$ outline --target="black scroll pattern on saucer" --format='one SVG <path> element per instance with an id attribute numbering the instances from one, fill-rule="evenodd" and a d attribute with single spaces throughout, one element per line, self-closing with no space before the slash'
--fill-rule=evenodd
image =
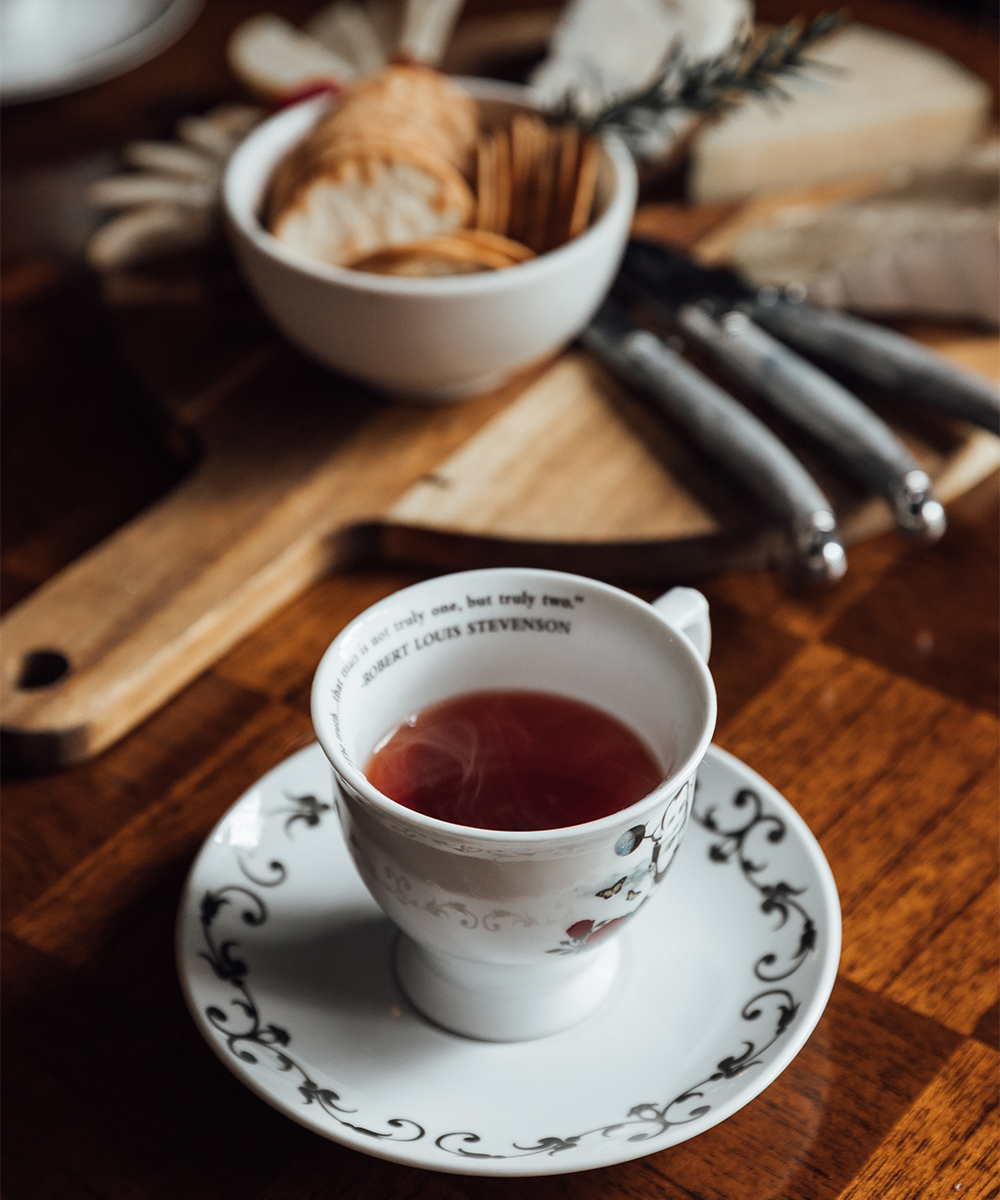
<path id="1" fill-rule="evenodd" d="M 807 889 L 796 888 L 781 880 L 770 883 L 763 882 L 761 877 L 769 866 L 750 857 L 748 842 L 754 831 L 760 831 L 769 844 L 780 844 L 786 836 L 786 825 L 777 815 L 765 812 L 762 800 L 753 789 L 745 788 L 738 791 L 731 802 L 735 809 L 746 810 L 745 817 L 732 828 L 723 828 L 716 815 L 718 810 L 713 807 L 700 814 L 696 808 L 691 815 L 703 828 L 720 837 L 708 850 L 712 862 L 724 864 L 736 859 L 745 878 L 763 897 L 759 910 L 766 914 L 777 913 L 779 918 L 775 931 L 783 927 L 793 913 L 801 924 L 797 947 L 786 963 L 781 964 L 777 955 L 770 952 L 762 956 L 755 965 L 755 974 L 762 982 L 771 983 L 785 980 L 797 971 L 816 944 L 817 932 L 815 923 L 798 898 Z"/>
<path id="2" fill-rule="evenodd" d="M 515 1154 L 491 1154 L 467 1148 L 482 1142 L 480 1135 L 467 1131 L 450 1133 L 438 1137 L 435 1142 L 440 1149 L 463 1158 L 488 1159 L 505 1159 L 554 1154 L 575 1149 L 585 1141 L 618 1140 L 637 1142 L 653 1139 L 672 1127 L 688 1124 L 698 1120 L 711 1111 L 711 1103 L 698 1103 L 705 1098 L 704 1088 L 713 1083 L 737 1078 L 750 1068 L 762 1064 L 762 1056 L 784 1033 L 798 1012 L 799 1005 L 787 989 L 779 988 L 758 993 L 743 1005 L 740 1016 L 747 1021 L 756 1021 L 767 1014 L 770 1033 L 761 1044 L 745 1039 L 741 1052 L 723 1058 L 712 1072 L 665 1104 L 640 1103 L 629 1110 L 624 1120 L 585 1131 L 568 1137 L 545 1136 L 532 1146 L 514 1145 Z"/>
<path id="3" fill-rule="evenodd" d="M 276 811 L 283 815 L 288 814 L 284 824 L 285 833 L 290 836 L 295 823 L 301 821 L 305 826 L 314 828 L 320 824 L 323 814 L 332 810 L 332 805 L 320 800 L 315 795 L 291 796 L 286 794 L 291 806 Z"/>
<path id="4" fill-rule="evenodd" d="M 463 1158 L 502 1159 L 554 1154 L 575 1149 L 588 1138 L 593 1142 L 606 1139 L 636 1142 L 654 1139 L 670 1128 L 695 1122 L 712 1111 L 704 1089 L 723 1080 L 732 1080 L 764 1062 L 763 1056 L 791 1026 L 802 1005 L 786 987 L 772 987 L 754 994 L 742 1007 L 740 1017 L 747 1022 L 761 1021 L 767 1032 L 761 1041 L 745 1039 L 740 1050 L 721 1059 L 710 1073 L 665 1104 L 640 1103 L 629 1110 L 624 1120 L 567 1137 L 547 1136 L 530 1146 L 514 1145 L 514 1154 L 491 1154 L 469 1148 L 483 1142 L 479 1135 L 469 1131 L 449 1133 L 437 1138 L 435 1144 L 446 1152 Z M 731 800 L 736 809 L 749 809 L 749 817 L 732 829 L 723 829 L 716 820 L 714 807 L 702 813 L 692 810 L 692 819 L 721 839 L 709 848 L 709 859 L 721 865 L 736 860 L 744 876 L 763 897 L 761 912 L 779 914 L 780 920 L 775 932 L 787 922 L 793 910 L 803 922 L 799 945 L 789 968 L 776 974 L 767 973 L 779 960 L 773 952 L 762 955 L 753 972 L 761 982 L 778 983 L 800 968 L 816 941 L 816 926 L 796 897 L 802 895 L 806 888 L 793 888 L 783 882 L 767 884 L 756 878 L 767 870 L 767 864 L 752 861 L 745 847 L 752 830 L 763 829 L 768 843 L 781 843 L 787 830 L 781 818 L 765 812 L 762 800 L 750 789 L 741 789 Z"/>
<path id="5" fill-rule="evenodd" d="M 245 925 L 255 927 L 265 925 L 269 911 L 263 899 L 243 884 L 232 884 L 204 892 L 200 908 L 200 919 L 206 948 L 198 954 L 208 962 L 219 981 L 232 985 L 235 993 L 230 1002 L 231 1013 L 213 1004 L 205 1009 L 205 1015 L 212 1026 L 223 1035 L 228 1051 L 247 1065 L 257 1065 L 263 1056 L 280 1070 L 299 1076 L 298 1090 L 307 1106 L 315 1103 L 339 1124 L 360 1134 L 383 1141 L 417 1141 L 425 1136 L 425 1129 L 413 1121 L 397 1118 L 386 1121 L 387 1130 L 371 1129 L 345 1119 L 358 1110 L 342 1106 L 338 1092 L 320 1086 L 288 1051 L 292 1036 L 281 1026 L 264 1022 L 248 983 L 249 967 L 241 954 L 239 941 L 231 936 L 220 940 L 215 931 L 216 920 L 230 907 L 241 907 L 240 918 Z M 317 803 L 314 797 L 304 797 L 313 804 L 296 811 L 285 823 L 286 837 L 293 821 L 301 815 L 308 827 L 319 825 L 321 813 L 330 809 L 330 805 Z M 274 876 L 261 886 L 274 887 L 284 882 L 288 873 L 283 863 L 274 859 L 268 865 Z M 254 879 L 239 856 L 240 868 L 248 878 Z"/>
<path id="6" fill-rule="evenodd" d="M 290 805 L 273 811 L 267 815 L 285 815 L 284 829 L 287 837 L 291 837 L 292 828 L 296 821 L 301 821 L 308 827 L 314 828 L 320 824 L 323 813 L 331 811 L 333 806 L 310 794 L 297 796 L 285 793 Z M 287 876 L 287 868 L 280 860 L 274 859 L 267 863 L 267 875 L 260 874 L 251 865 L 246 854 L 238 851 L 237 856 L 238 865 L 246 878 L 261 887 L 274 887 L 283 883 Z"/>
<path id="7" fill-rule="evenodd" d="M 413 1120 L 397 1118 L 385 1121 L 386 1130 L 373 1130 L 345 1119 L 358 1111 L 343 1106 L 337 1092 L 319 1086 L 287 1050 L 292 1037 L 284 1028 L 263 1022 L 247 982 L 249 968 L 238 952 L 240 943 L 231 937 L 219 942 L 212 929 L 220 913 L 238 900 L 244 906 L 240 917 L 246 925 L 259 926 L 268 920 L 265 901 L 241 883 L 207 891 L 202 899 L 201 920 L 207 951 L 200 952 L 220 980 L 237 990 L 231 1004 L 243 1018 L 239 1028 L 230 1023 L 230 1015 L 215 1005 L 204 1010 L 209 1021 L 224 1037 L 229 1051 L 246 1064 L 256 1064 L 264 1054 L 281 1070 L 296 1073 L 301 1081 L 298 1088 L 306 1104 L 317 1103 L 335 1122 L 360 1134 L 385 1141 L 414 1142 L 426 1136 L 424 1128 Z M 513 1153 L 493 1154 L 471 1148 L 482 1144 L 484 1138 L 469 1130 L 441 1134 L 433 1143 L 445 1153 L 464 1159 L 508 1159 L 560 1153 L 603 1140 L 641 1142 L 654 1139 L 670 1128 L 697 1122 L 713 1109 L 705 1097 L 712 1084 L 732 1080 L 764 1062 L 764 1055 L 789 1029 L 801 1006 L 787 987 L 770 987 L 753 995 L 739 1011 L 745 1022 L 760 1022 L 765 1035 L 760 1040 L 744 1039 L 740 1049 L 721 1059 L 704 1077 L 665 1103 L 645 1102 L 633 1106 L 621 1120 L 568 1136 L 546 1135 L 531 1145 L 512 1144 Z M 786 829 L 780 818 L 765 812 L 760 798 L 749 788 L 736 793 L 732 803 L 738 810 L 750 806 L 750 817 L 731 830 L 721 827 L 713 809 L 691 815 L 702 827 L 721 838 L 709 848 L 709 859 L 721 865 L 737 861 L 743 874 L 763 898 L 760 908 L 764 913 L 778 913 L 780 929 L 793 911 L 804 921 L 800 943 L 790 968 L 772 976 L 766 972 L 777 962 L 777 955 L 765 954 L 756 962 L 755 978 L 773 984 L 795 973 L 816 941 L 815 926 L 798 899 L 806 889 L 796 889 L 783 882 L 766 884 L 757 879 L 768 867 L 751 859 L 745 847 L 752 830 L 763 828 L 770 843 L 783 841 Z M 314 827 L 328 804 L 300 810 L 305 824 Z M 283 864 L 274 860 L 268 866 L 275 874 L 266 886 L 276 886 L 288 876 Z M 285 826 L 286 836 L 293 821 L 290 817 Z"/>

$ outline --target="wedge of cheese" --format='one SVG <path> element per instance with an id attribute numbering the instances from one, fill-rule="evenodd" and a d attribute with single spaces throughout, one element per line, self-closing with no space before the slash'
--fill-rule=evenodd
<path id="1" fill-rule="evenodd" d="M 729 249 L 727 258 L 754 285 L 804 285 L 809 300 L 824 307 L 845 308 L 871 315 L 977 320 L 995 327 L 1000 321 L 1000 237 L 1000 144 L 993 142 L 969 148 L 940 168 L 919 170 L 897 187 L 833 205 L 798 203 L 777 209 L 767 223 L 747 228 Z"/>
<path id="2" fill-rule="evenodd" d="M 851 25 L 818 46 L 811 57 L 833 69 L 808 69 L 805 77 L 782 84 L 793 98 L 777 101 L 750 100 L 717 125 L 707 128 L 695 142 L 689 187 L 692 199 L 704 202 L 733 199 L 760 192 L 810 185 L 851 175 L 939 164 L 981 135 L 991 99 L 988 85 L 936 50 L 904 38 L 861 25 Z"/>

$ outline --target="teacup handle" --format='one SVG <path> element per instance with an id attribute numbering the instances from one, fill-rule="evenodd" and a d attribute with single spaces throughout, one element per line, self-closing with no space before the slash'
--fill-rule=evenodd
<path id="1" fill-rule="evenodd" d="M 708 600 L 698 590 L 685 587 L 675 587 L 652 602 L 652 606 L 671 627 L 685 634 L 703 658 L 708 661 L 711 645 L 711 630 Z"/>

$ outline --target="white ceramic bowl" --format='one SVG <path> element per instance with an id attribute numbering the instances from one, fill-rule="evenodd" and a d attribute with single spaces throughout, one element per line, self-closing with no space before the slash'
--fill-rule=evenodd
<path id="1" fill-rule="evenodd" d="M 257 218 L 269 177 L 279 158 L 308 131 L 330 102 L 316 97 L 286 109 L 265 122 L 247 138 L 231 160 L 224 181 L 224 205 L 240 263 L 258 300 L 284 334 L 305 352 L 326 365 L 382 389 L 440 403 L 493 388 L 520 369 L 558 350 L 585 328 L 614 278 L 628 235 L 637 189 L 635 165 L 623 144 L 612 137 L 603 140 L 593 225 L 576 239 L 529 262 L 507 269 L 461 276 L 422 278 L 381 276 L 325 264 L 298 253 L 269 234 Z M 493 81 L 462 80 L 488 116 L 504 109 L 530 107 L 526 89 Z"/>

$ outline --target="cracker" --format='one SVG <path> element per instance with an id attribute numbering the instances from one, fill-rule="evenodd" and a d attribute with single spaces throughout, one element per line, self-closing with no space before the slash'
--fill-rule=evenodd
<path id="1" fill-rule="evenodd" d="M 474 262 L 460 262 L 423 252 L 405 252 L 392 259 L 387 259 L 354 268 L 371 273 L 404 277 L 436 277 L 478 273 L 485 269 Z"/>
<path id="2" fill-rule="evenodd" d="M 531 248 L 498 233 L 477 229 L 462 229 L 449 236 L 453 238 L 467 241 L 497 252 L 507 257 L 512 264 L 529 260 L 535 256 Z"/>
<path id="3" fill-rule="evenodd" d="M 494 144 L 491 135 L 482 135 L 479 140 L 477 148 L 476 192 L 477 200 L 476 227 L 481 230 L 494 230 L 496 226 L 496 181 Z"/>
<path id="4" fill-rule="evenodd" d="M 362 256 L 349 264 L 353 269 L 384 274 L 408 275 L 454 274 L 511 267 L 533 255 L 529 249 L 499 235 L 480 230 L 462 230 L 451 234 L 439 235 Z"/>
<path id="5" fill-rule="evenodd" d="M 335 168 L 311 180 L 291 207 L 283 212 L 273 228 L 275 236 L 298 251 L 319 260 L 344 265 L 365 254 L 387 247 L 404 244 L 460 227 L 469 216 L 473 201 L 466 182 L 455 173 L 463 193 L 456 197 L 443 187 L 439 178 L 404 158 L 392 162 L 381 156 L 365 157 L 360 155 L 337 162 Z"/>
<path id="6" fill-rule="evenodd" d="M 510 235 L 517 240 L 526 241 L 530 225 L 537 159 L 544 140 L 544 123 L 539 117 L 517 114 L 511 123 L 511 167 L 512 189 L 511 214 L 509 229 Z"/>
<path id="7" fill-rule="evenodd" d="M 405 159 L 417 163 L 446 183 L 453 204 L 460 190 L 454 174 L 465 171 L 478 128 L 478 107 L 473 99 L 440 73 L 421 67 L 393 67 L 359 83 L 344 93 L 341 102 L 319 119 L 313 130 L 276 168 L 269 191 L 267 218 L 273 228 L 313 178 L 329 174 L 330 165 L 352 157 L 370 158 L 378 152 L 388 161 L 404 161 L 400 146 L 411 148 Z"/>
<path id="8" fill-rule="evenodd" d="M 409 64 L 397 64 L 355 85 L 345 98 L 344 105 L 365 99 L 372 99 L 382 105 L 398 107 L 404 112 L 419 112 L 449 132 L 458 144 L 470 150 L 478 137 L 478 107 L 472 98 L 444 75 L 426 67 Z"/>
<path id="9" fill-rule="evenodd" d="M 586 228 L 589 222 L 595 194 L 599 161 L 598 144 L 590 137 L 585 137 L 582 143 L 573 204 L 568 231 L 568 239 L 576 237 Z"/>
<path id="10" fill-rule="evenodd" d="M 438 210 L 455 207 L 461 212 L 460 223 L 465 225 L 472 216 L 475 206 L 473 193 L 462 174 L 444 158 L 412 143 L 374 139 L 339 141 L 329 148 L 314 178 L 343 178 L 356 174 L 358 161 L 378 160 L 388 163 L 407 163 L 418 168 L 438 181 L 439 187 L 431 203 Z"/>
<path id="11" fill-rule="evenodd" d="M 536 159 L 534 185 L 530 198 L 530 208 L 525 242 L 537 252 L 542 252 L 549 248 L 547 243 L 549 219 L 557 177 L 560 140 L 552 128 L 544 125 Z"/>
<path id="12" fill-rule="evenodd" d="M 340 115 L 340 119 L 329 123 L 325 131 L 327 147 L 340 141 L 374 138 L 408 142 L 439 155 L 459 168 L 465 163 L 466 150 L 459 151 L 448 132 L 415 114 L 400 115 L 374 105 L 355 106 Z"/>
<path id="13" fill-rule="evenodd" d="M 493 228 L 498 234 L 505 235 L 509 232 L 511 209 L 511 149 L 510 136 L 508 130 L 498 130 L 493 135 L 493 157 L 495 200 L 495 215 Z"/>
<path id="14" fill-rule="evenodd" d="M 314 157 L 309 146 L 303 141 L 293 148 L 278 164 L 272 173 L 269 183 L 265 205 L 265 221 L 268 227 L 273 229 L 274 224 L 294 203 L 301 189 L 308 180 L 315 168 Z"/>
<path id="15" fill-rule="evenodd" d="M 490 239 L 468 235 L 474 231 L 463 230 L 452 234 L 441 235 L 425 239 L 409 248 L 418 249 L 423 253 L 432 254 L 458 262 L 474 263 L 485 268 L 500 269 L 513 265 L 513 261 L 505 246 L 497 246 Z"/>
<path id="16" fill-rule="evenodd" d="M 547 248 L 556 248 L 568 240 L 571 217 L 573 211 L 580 151 L 580 136 L 578 127 L 568 122 L 559 129 L 559 152 L 558 175 L 547 235 Z"/>
<path id="17" fill-rule="evenodd" d="M 490 269 L 490 265 L 481 263 L 474 256 L 451 253 L 448 247 L 419 244 L 412 244 L 392 251 L 384 251 L 361 259 L 351 264 L 352 269 L 377 274 L 418 277 L 477 273 Z"/>
<path id="18" fill-rule="evenodd" d="M 587 227 L 593 205 L 600 156 L 595 142 L 570 124 L 553 126 L 534 113 L 515 113 L 509 127 L 479 132 L 476 103 L 439 72 L 416 64 L 397 64 L 354 85 L 275 170 L 268 196 L 268 217 L 276 236 L 325 261 L 357 264 L 359 269 L 398 274 L 431 274 L 473 269 L 502 269 L 559 246 Z"/>
<path id="19" fill-rule="evenodd" d="M 457 166 L 464 167 L 476 139 L 476 129 L 458 128 L 448 118 L 452 115 L 443 109 L 435 93 L 425 88 L 377 88 L 373 86 L 353 91 L 339 107 L 322 119 L 313 136 L 328 142 L 349 129 L 364 129 L 376 123 L 393 127 L 400 138 L 407 140 L 411 138 L 422 142 L 429 140 Z"/>

